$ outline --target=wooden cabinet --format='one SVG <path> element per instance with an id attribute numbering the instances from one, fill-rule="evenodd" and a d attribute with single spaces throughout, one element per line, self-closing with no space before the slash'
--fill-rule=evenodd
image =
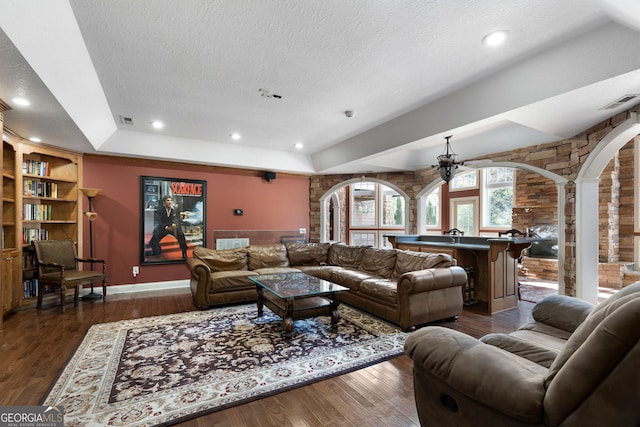
<path id="1" fill-rule="evenodd" d="M 0 162 L 2 166 L 3 185 L 1 191 L 2 208 L 0 211 L 0 220 L 2 227 L 1 241 L 2 261 L 0 264 L 0 307 L 2 311 L 0 313 L 0 331 L 3 327 L 3 315 L 7 312 L 11 310 L 13 298 L 13 272 L 11 255 L 16 253 L 18 246 L 16 240 L 17 235 L 16 212 L 16 198 L 15 151 L 12 145 L 5 142 L 3 137 L 3 149 L 0 153 Z M 0 99 L 0 134 L 3 134 L 4 113 L 11 108 Z"/>
<path id="2" fill-rule="evenodd" d="M 0 286 L 0 305 L 4 314 L 21 307 L 36 307 L 37 272 L 35 266 L 35 256 L 30 242 L 35 239 L 62 239 L 69 238 L 78 244 L 78 252 L 82 253 L 80 234 L 78 223 L 81 209 L 78 196 L 79 180 L 82 175 L 82 157 L 78 154 L 44 146 L 32 144 L 5 128 L 2 155 L 3 184 L 2 189 L 2 256 L 0 264 L 1 279 Z M 51 296 L 44 299 L 55 298 L 56 294 Z"/>
<path id="3" fill-rule="evenodd" d="M 21 253 L 17 251 L 10 252 L 4 251 L 2 253 L 2 307 L 3 315 L 18 308 L 22 301 L 22 288 L 20 279 L 21 261 Z"/>

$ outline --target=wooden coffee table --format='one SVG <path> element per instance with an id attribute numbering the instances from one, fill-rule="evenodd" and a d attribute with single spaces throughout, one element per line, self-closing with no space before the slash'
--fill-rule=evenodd
<path id="1" fill-rule="evenodd" d="M 293 331 L 293 320 L 309 318 L 319 316 L 330 316 L 332 328 L 336 329 L 340 318 L 338 308 L 340 301 L 339 296 L 341 291 L 345 291 L 350 289 L 325 280 L 321 279 L 299 272 L 301 273 L 292 273 L 250 276 L 249 279 L 256 283 L 258 315 L 262 316 L 264 304 L 283 319 L 284 330 L 287 335 Z"/>

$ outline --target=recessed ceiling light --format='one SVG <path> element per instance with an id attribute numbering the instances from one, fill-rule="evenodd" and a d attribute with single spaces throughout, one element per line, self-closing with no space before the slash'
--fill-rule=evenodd
<path id="1" fill-rule="evenodd" d="M 233 133 L 230 135 L 233 140 L 237 140 L 241 139 L 241 135 L 237 133 Z"/>
<path id="2" fill-rule="evenodd" d="M 36 137 L 31 137 L 28 139 L 32 142 L 39 143 L 43 141 L 40 138 Z"/>
<path id="3" fill-rule="evenodd" d="M 13 103 L 17 105 L 18 106 L 25 107 L 30 105 L 30 101 L 25 98 L 21 97 L 16 97 L 12 99 Z"/>
<path id="4" fill-rule="evenodd" d="M 299 150 L 303 148 L 305 146 L 300 142 L 297 143 L 293 146 L 297 149 L 299 149 Z"/>
<path id="5" fill-rule="evenodd" d="M 485 45 L 494 47 L 503 44 L 506 40 L 508 35 L 508 31 L 504 30 L 499 30 L 490 33 L 483 37 L 482 42 Z"/>
<path id="6" fill-rule="evenodd" d="M 156 120 L 151 123 L 151 125 L 156 129 L 162 129 L 164 127 L 164 123 L 160 121 Z"/>

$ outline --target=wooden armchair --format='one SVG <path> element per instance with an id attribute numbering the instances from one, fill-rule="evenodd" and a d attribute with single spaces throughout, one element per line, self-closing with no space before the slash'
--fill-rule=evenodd
<path id="1" fill-rule="evenodd" d="M 45 286 L 49 285 L 60 289 L 61 311 L 65 311 L 66 288 L 70 286 L 74 286 L 74 303 L 77 304 L 79 293 L 79 286 L 92 283 L 97 280 L 102 280 L 103 296 L 106 297 L 106 261 L 92 258 L 88 259 L 78 258 L 74 242 L 70 239 L 63 240 L 46 240 L 33 242 L 36 256 L 38 272 L 38 284 L 37 309 L 41 308 Z M 79 262 L 88 263 L 97 263 L 102 264 L 101 271 L 85 270 L 79 270 Z"/>

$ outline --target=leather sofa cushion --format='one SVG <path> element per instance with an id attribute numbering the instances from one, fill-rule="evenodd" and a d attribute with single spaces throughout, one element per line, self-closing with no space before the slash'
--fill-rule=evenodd
<path id="1" fill-rule="evenodd" d="M 364 246 L 347 246 L 343 244 L 332 244 L 329 249 L 327 259 L 327 264 L 359 269 L 365 251 L 368 247 Z"/>
<path id="2" fill-rule="evenodd" d="M 246 271 L 221 271 L 212 274 L 211 286 L 209 290 L 210 293 L 216 293 L 232 291 L 236 291 L 244 289 L 255 289 L 256 284 L 247 277 L 252 276 L 259 276 L 256 272 Z"/>
<path id="3" fill-rule="evenodd" d="M 288 267 L 289 263 L 286 247 L 282 244 L 275 244 L 273 245 L 253 245 L 248 247 L 249 267 L 250 270 L 255 270 L 263 268 Z"/>
<path id="4" fill-rule="evenodd" d="M 367 248 L 364 252 L 361 263 L 359 268 L 362 270 L 383 278 L 390 278 L 394 270 L 394 267 L 396 263 L 396 250 L 390 249 L 385 249 Z"/>
<path id="5" fill-rule="evenodd" d="M 286 245 L 287 253 L 290 265 L 295 266 L 317 266 L 326 264 L 330 243 L 292 243 Z"/>
<path id="6" fill-rule="evenodd" d="M 379 279 L 371 278 L 362 281 L 360 284 L 359 291 L 371 297 L 388 303 L 397 304 L 397 282 L 392 279 Z"/>
<path id="7" fill-rule="evenodd" d="M 445 268 L 457 265 L 456 264 L 450 255 L 442 253 L 431 253 L 408 251 L 397 250 L 396 261 L 392 277 L 396 278 L 405 273 L 420 270 L 432 268 Z"/>
<path id="8" fill-rule="evenodd" d="M 326 280 L 331 281 L 333 272 L 344 268 L 337 266 L 296 266 L 300 271 L 318 278 Z"/>
<path id="9" fill-rule="evenodd" d="M 355 269 L 343 268 L 333 270 L 330 281 L 341 285 L 349 288 L 354 291 L 357 291 L 362 281 L 371 278 L 371 274 Z"/>
<path id="10" fill-rule="evenodd" d="M 266 268 L 261 268 L 253 271 L 258 274 L 261 275 L 284 274 L 291 273 L 299 273 L 300 271 L 299 269 L 288 267 L 268 267 Z"/>
<path id="11" fill-rule="evenodd" d="M 248 270 L 247 253 L 247 248 L 236 248 L 225 250 L 214 250 L 199 246 L 193 249 L 193 256 L 200 259 L 208 265 L 213 272 L 220 271 L 244 271 Z"/>

